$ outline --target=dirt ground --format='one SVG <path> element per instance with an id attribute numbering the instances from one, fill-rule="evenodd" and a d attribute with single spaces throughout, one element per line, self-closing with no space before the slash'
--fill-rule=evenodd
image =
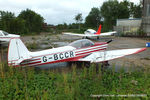
<path id="1" fill-rule="evenodd" d="M 37 45 L 37 47 L 32 50 L 31 48 L 31 51 L 41 50 L 53 47 L 57 47 L 66 45 L 73 41 L 80 39 L 82 38 L 80 37 L 70 36 L 59 34 L 59 35 L 41 34 L 42 35 L 34 36 L 25 36 L 21 37 L 21 38 L 26 45 L 34 43 L 38 44 Z M 91 39 L 95 42 L 100 42 L 109 41 L 107 40 L 113 39 L 114 41 L 109 44 L 107 50 L 123 49 L 132 48 L 140 48 L 147 47 L 145 46 L 147 42 L 150 42 L 150 38 L 149 41 L 145 39 L 138 38 L 122 37 L 118 37 L 112 36 L 110 37 L 102 37 L 98 40 Z M 146 66 L 150 67 L 150 48 L 147 48 L 147 50 L 138 54 L 128 56 L 114 60 L 110 61 L 110 64 L 114 64 L 118 66 Z M 0 61 L 7 61 L 7 47 L 2 47 L 1 45 L 0 53 L 1 57 Z M 2 54 L 3 52 L 3 56 Z"/>

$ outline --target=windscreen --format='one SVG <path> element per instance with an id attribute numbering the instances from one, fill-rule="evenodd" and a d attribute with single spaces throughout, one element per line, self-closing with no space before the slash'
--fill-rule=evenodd
<path id="1" fill-rule="evenodd" d="M 8 34 L 10 33 L 8 33 L 4 31 L 3 32 L 3 33 L 6 37 Z"/>
<path id="2" fill-rule="evenodd" d="M 73 42 L 68 45 L 70 46 L 74 46 L 72 47 L 79 48 L 88 47 L 93 45 L 95 44 L 91 41 L 87 39 L 81 39 L 83 40 L 78 40 Z"/>

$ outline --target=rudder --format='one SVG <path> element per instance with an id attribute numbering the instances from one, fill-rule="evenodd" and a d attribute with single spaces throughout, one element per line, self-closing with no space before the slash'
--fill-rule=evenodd
<path id="1" fill-rule="evenodd" d="M 23 60 L 31 58 L 30 57 L 29 52 L 25 45 L 24 44 L 20 39 L 21 38 L 14 38 L 10 40 L 8 50 L 8 65 L 16 66 L 20 64 Z"/>
<path id="2" fill-rule="evenodd" d="M 96 34 L 101 34 L 101 29 L 102 25 L 100 23 L 98 30 Z"/>

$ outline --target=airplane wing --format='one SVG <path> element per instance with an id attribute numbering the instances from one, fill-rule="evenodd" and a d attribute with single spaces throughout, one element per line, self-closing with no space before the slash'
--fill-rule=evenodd
<path id="1" fill-rule="evenodd" d="M 84 58 L 79 59 L 78 61 L 88 61 L 92 63 L 92 62 L 96 62 L 94 63 L 98 62 L 102 62 L 111 60 L 123 57 L 129 55 L 138 53 L 143 51 L 147 49 L 145 48 L 135 48 L 133 49 L 128 49 L 114 50 L 107 51 L 97 52 L 92 53 L 88 56 L 87 56 Z"/>
<path id="2" fill-rule="evenodd" d="M 83 37 L 87 35 L 83 34 L 80 34 L 72 33 L 66 32 L 68 33 L 64 33 L 62 34 L 68 35 L 79 36 Z"/>
<path id="3" fill-rule="evenodd" d="M 118 32 L 114 31 L 112 32 L 108 32 L 102 33 L 98 36 L 109 36 L 114 34 Z"/>
<path id="4" fill-rule="evenodd" d="M 92 34 L 94 35 L 88 34 L 83 34 L 71 33 L 67 32 L 69 33 L 64 33 L 62 34 L 75 36 L 87 37 L 85 36 L 90 37 L 96 37 L 101 35 Z"/>
<path id="5" fill-rule="evenodd" d="M 112 31 L 114 32 L 107 32 L 99 34 L 95 34 L 91 35 L 92 34 L 82 34 L 72 33 L 66 32 L 68 33 L 62 33 L 68 35 L 76 36 L 87 37 L 85 36 L 90 37 L 105 36 L 109 36 L 112 35 L 116 33 L 116 31 Z"/>

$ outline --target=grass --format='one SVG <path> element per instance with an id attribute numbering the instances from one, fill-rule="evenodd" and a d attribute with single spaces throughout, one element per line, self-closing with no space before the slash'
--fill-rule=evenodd
<path id="1" fill-rule="evenodd" d="M 95 66 L 93 65 L 92 64 L 90 68 L 82 67 L 84 68 L 78 68 L 75 66 L 72 67 L 70 71 L 62 71 L 62 72 L 55 70 L 36 70 L 33 68 L 18 68 L 8 67 L 6 63 L 1 63 L 0 66 L 0 100 L 19 99 L 23 99 L 30 100 L 34 99 L 41 100 L 57 100 L 55 99 L 62 100 L 69 100 L 73 99 L 80 100 L 84 100 L 97 99 L 90 96 L 92 93 L 93 95 L 100 94 L 108 94 L 113 95 L 113 94 L 117 95 L 118 94 L 122 95 L 129 94 L 145 94 L 148 96 L 146 97 L 103 97 L 99 99 L 106 100 L 104 99 L 113 100 L 123 100 L 121 99 L 131 100 L 133 99 L 138 100 L 142 99 L 149 100 L 150 98 L 150 69 L 146 68 L 144 70 L 131 72 L 128 73 L 123 70 L 116 72 L 113 70 L 106 70 L 102 72 L 100 68 L 97 71 Z"/>
<path id="2" fill-rule="evenodd" d="M 38 43 L 34 42 L 30 43 L 26 43 L 27 48 L 30 50 L 34 49 L 38 49 L 39 48 L 38 45 L 39 47 Z"/>

